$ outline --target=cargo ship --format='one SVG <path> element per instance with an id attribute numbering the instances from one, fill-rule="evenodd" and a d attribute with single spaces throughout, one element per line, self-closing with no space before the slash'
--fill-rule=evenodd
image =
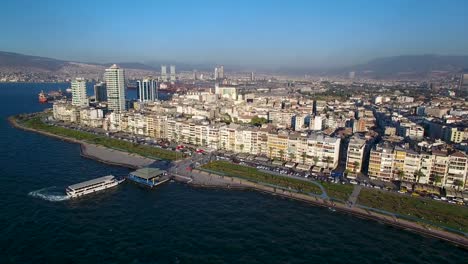
<path id="1" fill-rule="evenodd" d="M 48 99 L 46 95 L 42 90 L 38 95 L 38 99 L 40 103 L 45 103 L 49 100 Z"/>
<path id="2" fill-rule="evenodd" d="M 45 103 L 60 99 L 64 99 L 66 96 L 65 97 L 60 89 L 57 91 L 51 91 L 48 93 L 46 93 L 42 90 L 38 95 L 38 101 L 41 103 Z"/>

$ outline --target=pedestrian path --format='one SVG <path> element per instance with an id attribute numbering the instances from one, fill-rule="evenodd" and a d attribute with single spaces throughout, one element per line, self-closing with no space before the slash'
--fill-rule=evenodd
<path id="1" fill-rule="evenodd" d="M 354 207 L 357 201 L 357 199 L 362 188 L 362 186 L 360 185 L 355 185 L 353 191 L 348 200 L 348 204 L 350 207 Z"/>

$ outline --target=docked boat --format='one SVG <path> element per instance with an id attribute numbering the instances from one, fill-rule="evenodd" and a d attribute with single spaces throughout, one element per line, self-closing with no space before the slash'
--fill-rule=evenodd
<path id="1" fill-rule="evenodd" d="M 126 179 L 119 179 L 111 175 L 107 175 L 109 176 L 105 176 L 90 180 L 75 184 L 71 185 L 66 188 L 66 193 L 68 197 L 73 198 L 79 197 L 85 195 L 101 191 L 106 189 L 111 188 L 116 186 Z"/>
<path id="2" fill-rule="evenodd" d="M 161 184 L 168 181 L 171 178 L 167 177 L 167 172 L 163 170 L 160 170 L 156 168 L 142 168 L 130 173 L 127 177 L 128 180 L 147 186 L 151 188 L 152 188 Z"/>

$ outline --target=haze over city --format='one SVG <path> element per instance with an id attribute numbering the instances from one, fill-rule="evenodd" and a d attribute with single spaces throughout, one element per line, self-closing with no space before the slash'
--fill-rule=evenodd
<path id="1" fill-rule="evenodd" d="M 72 3 L 65 1 L 21 1 L 4 1 L 0 10 L 0 27 L 2 34 L 0 41 L 0 50 L 59 59 L 101 63 L 130 61 L 145 62 L 167 60 L 183 63 L 222 63 L 226 65 L 252 66 L 259 68 L 273 68 L 281 66 L 296 67 L 325 68 L 363 63 L 378 57 L 425 54 L 460 55 L 468 54 L 468 35 L 464 34 L 468 20 L 466 13 L 468 2 L 460 0 L 442 1 L 369 1 L 365 0 L 349 1 L 232 1 L 137 1 L 130 3 L 126 1 L 76 1 Z"/>

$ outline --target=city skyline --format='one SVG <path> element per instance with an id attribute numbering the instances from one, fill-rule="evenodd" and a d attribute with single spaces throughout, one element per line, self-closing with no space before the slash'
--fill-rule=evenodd
<path id="1" fill-rule="evenodd" d="M 454 0 L 449 2 L 433 1 L 422 6 L 419 1 L 396 1 L 381 3 L 366 1 L 343 2 L 337 1 L 326 3 L 319 1 L 293 1 L 284 6 L 278 2 L 246 2 L 220 3 L 210 1 L 154 4 L 143 0 L 130 7 L 119 1 L 113 1 L 110 7 L 107 2 L 93 3 L 85 0 L 72 6 L 56 1 L 47 1 L 39 3 L 31 1 L 8 1 L 0 11 L 3 35 L 0 41 L 0 50 L 85 62 L 103 62 L 172 60 L 176 62 L 244 65 L 258 67 L 294 66 L 299 67 L 332 67 L 363 63 L 374 58 L 410 54 L 427 54 L 462 55 L 468 53 L 468 38 L 460 34 L 468 19 L 463 12 L 468 3 Z M 78 15 L 82 17 L 76 21 L 69 19 Z M 22 17 L 16 16 L 21 8 Z M 29 5 L 29 9 L 23 9 L 24 4 Z M 142 39 L 142 34 L 148 37 Z"/>

